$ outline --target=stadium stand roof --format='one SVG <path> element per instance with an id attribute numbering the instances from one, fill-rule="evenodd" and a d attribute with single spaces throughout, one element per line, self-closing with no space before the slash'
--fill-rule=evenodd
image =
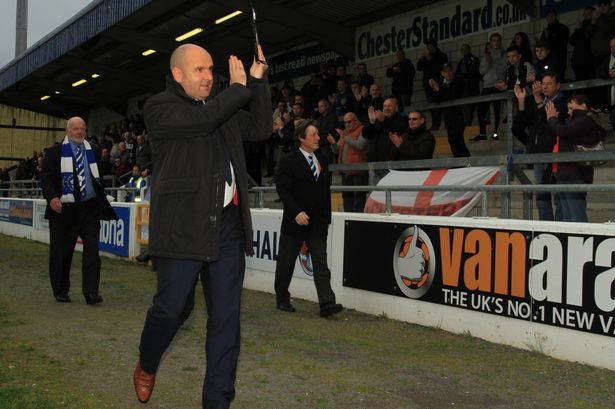
<path id="1" fill-rule="evenodd" d="M 230 53 L 236 54 L 246 62 L 251 61 L 253 50 L 253 37 L 250 19 L 250 4 L 248 0 L 97 0 L 31 47 L 0 70 L 0 103 L 60 117 L 79 115 L 86 117 L 89 110 L 104 107 L 126 116 L 127 102 L 130 98 L 150 92 L 162 91 L 170 54 L 180 43 L 175 41 L 176 37 L 196 27 L 202 27 L 204 31 L 184 42 L 192 42 L 203 46 L 211 53 L 218 70 L 224 75 L 226 61 Z M 425 6 L 430 0 L 334 0 L 313 0 L 308 2 L 296 0 L 255 0 L 259 37 L 268 58 L 302 46 L 316 43 L 337 52 L 350 60 L 354 59 L 354 32 L 356 27 Z M 219 25 L 215 21 L 238 10 L 243 12 Z M 71 85 L 81 78 L 88 81 L 78 86 Z M 150 49 L 157 51 L 144 57 L 143 52 Z M 527 3 L 533 0 L 523 0 L 515 3 Z M 49 100 L 40 100 L 45 96 L 49 96 Z"/>

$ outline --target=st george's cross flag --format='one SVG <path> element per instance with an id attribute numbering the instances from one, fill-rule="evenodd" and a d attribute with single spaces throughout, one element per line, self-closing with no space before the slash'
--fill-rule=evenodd
<path id="1" fill-rule="evenodd" d="M 416 215 L 448 216 L 463 217 L 467 215 L 474 206 L 481 198 L 482 193 L 474 191 L 410 191 L 402 192 L 392 192 L 392 209 L 393 213 Z M 444 169 L 421 171 L 391 171 L 379 182 L 377 186 L 432 186 L 436 185 L 471 186 L 489 185 L 493 183 L 501 171 L 501 167 L 465 167 L 467 168 Z M 364 209 L 364 213 L 382 213 L 386 211 L 385 191 L 374 191 L 369 195 Z"/>

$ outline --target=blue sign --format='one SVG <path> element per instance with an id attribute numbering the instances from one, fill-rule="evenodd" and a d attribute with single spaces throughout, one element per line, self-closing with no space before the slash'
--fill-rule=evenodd
<path id="1" fill-rule="evenodd" d="M 0 221 L 9 222 L 9 221 L 10 199 L 0 199 Z"/>
<path id="2" fill-rule="evenodd" d="M 114 207 L 115 212 L 118 216 L 118 220 L 102 220 L 99 237 L 99 250 L 121 256 L 127 257 L 129 253 L 130 219 L 130 208 L 126 207 Z"/>

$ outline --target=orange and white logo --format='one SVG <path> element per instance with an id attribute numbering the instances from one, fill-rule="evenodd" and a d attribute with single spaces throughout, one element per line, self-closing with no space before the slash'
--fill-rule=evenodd
<path id="1" fill-rule="evenodd" d="M 393 259 L 393 265 L 395 278 L 399 288 L 407 297 L 415 299 L 422 297 L 429 289 L 434 279 L 436 264 L 434 247 L 426 232 L 414 225 L 413 227 L 405 229 L 397 240 L 394 250 Z"/>
<path id="2" fill-rule="evenodd" d="M 308 247 L 304 240 L 301 246 L 299 254 L 299 258 L 300 264 L 304 273 L 309 276 L 313 276 L 313 266 L 311 256 Z"/>

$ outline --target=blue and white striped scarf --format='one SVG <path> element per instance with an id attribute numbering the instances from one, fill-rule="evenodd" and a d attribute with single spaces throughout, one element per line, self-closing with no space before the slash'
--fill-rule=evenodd
<path id="1" fill-rule="evenodd" d="M 61 164 L 62 190 L 62 195 L 60 199 L 61 203 L 75 203 L 74 188 L 74 180 L 73 176 L 75 168 L 74 167 L 75 159 L 70 144 L 68 136 L 65 136 L 61 148 Z M 83 143 L 91 174 L 97 179 L 99 183 L 101 182 L 94 154 L 90 144 L 85 139 Z"/>

